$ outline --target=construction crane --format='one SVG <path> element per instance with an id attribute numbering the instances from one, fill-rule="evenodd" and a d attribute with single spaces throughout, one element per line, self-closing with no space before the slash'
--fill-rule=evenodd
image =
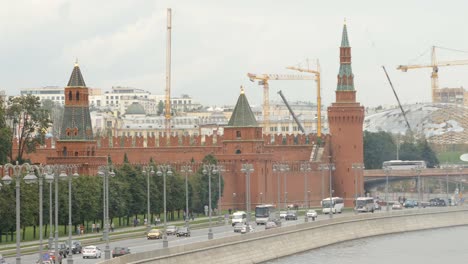
<path id="1" fill-rule="evenodd" d="M 166 58 L 166 78 L 165 101 L 165 123 L 166 137 L 169 138 L 171 134 L 171 99 L 170 95 L 171 93 L 171 37 L 172 21 L 171 8 L 167 8 L 167 35 Z"/>
<path id="2" fill-rule="evenodd" d="M 413 138 L 414 134 L 413 133 L 409 122 L 406 116 L 406 114 L 401 104 L 398 96 L 395 90 L 388 74 L 385 67 L 383 65 L 382 67 L 383 69 L 391 87 L 395 97 L 397 101 L 403 116 L 405 120 L 407 126 L 410 133 L 411 138 Z"/>
<path id="3" fill-rule="evenodd" d="M 320 83 L 320 67 L 318 59 L 317 62 L 317 70 L 303 69 L 305 68 L 296 67 L 290 66 L 292 67 L 287 67 L 287 69 L 294 70 L 301 72 L 306 72 L 315 74 L 315 79 L 317 83 L 317 137 L 321 137 L 321 99 L 320 88 L 321 90 Z"/>
<path id="4" fill-rule="evenodd" d="M 297 117 L 287 101 L 283 94 L 281 90 L 277 93 L 280 95 L 288 109 L 293 117 L 293 118 L 297 124 L 301 132 L 305 134 L 305 130 L 299 121 Z"/>
<path id="5" fill-rule="evenodd" d="M 468 65 L 468 60 L 441 61 L 438 62 L 436 58 L 436 54 L 435 50 L 437 47 L 432 45 L 431 64 L 429 65 L 399 65 L 396 70 L 402 70 L 400 71 L 406 72 L 410 69 L 427 68 L 432 68 L 431 80 L 432 100 L 433 104 L 435 102 L 436 92 L 439 88 L 438 77 L 438 68 L 444 66 L 449 66 Z"/>
<path id="6" fill-rule="evenodd" d="M 272 80 L 314 80 L 313 76 L 296 75 L 288 74 L 256 74 L 248 73 L 247 76 L 249 77 L 250 81 L 254 82 L 255 80 L 259 80 L 258 84 L 263 86 L 264 90 L 263 97 L 263 104 L 264 126 L 264 131 L 267 132 L 269 128 L 270 124 L 270 119 L 269 114 L 270 110 L 269 103 L 269 81 Z"/>

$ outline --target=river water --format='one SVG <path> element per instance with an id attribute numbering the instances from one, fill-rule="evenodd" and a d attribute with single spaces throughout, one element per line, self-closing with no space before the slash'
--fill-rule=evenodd
<path id="1" fill-rule="evenodd" d="M 286 257 L 272 261 L 265 262 L 269 264 L 366 264 L 448 264 L 468 263 L 468 226 L 456 227 L 402 233 L 368 238 L 345 242 Z"/>

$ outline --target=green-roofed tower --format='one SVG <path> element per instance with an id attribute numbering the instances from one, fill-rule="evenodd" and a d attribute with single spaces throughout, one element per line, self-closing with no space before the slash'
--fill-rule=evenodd
<path id="1" fill-rule="evenodd" d="M 340 66 L 338 78 L 337 88 L 335 92 L 336 96 L 336 100 L 328 108 L 328 115 L 329 129 L 331 137 L 331 152 L 336 169 L 333 174 L 333 187 L 336 195 L 345 199 L 345 206 L 352 206 L 352 198 L 357 195 L 363 196 L 364 185 L 362 181 L 358 182 L 354 182 L 353 167 L 356 164 L 363 164 L 363 133 L 364 107 L 359 104 L 356 100 L 356 93 L 353 82 L 354 77 L 351 67 L 351 49 L 349 42 L 347 28 L 346 24 L 343 25 L 342 38 L 340 49 Z"/>
<path id="2" fill-rule="evenodd" d="M 259 127 L 259 126 L 251 109 L 247 99 L 243 90 L 242 90 L 230 119 L 227 126 L 230 127 Z"/>
<path id="3" fill-rule="evenodd" d="M 264 142 L 263 140 L 262 129 L 257 122 L 248 102 L 247 98 L 242 87 L 241 88 L 241 93 L 238 99 L 235 107 L 227 126 L 224 128 L 223 143 L 226 155 L 239 154 L 249 154 L 256 153 L 261 150 L 263 150 Z"/>

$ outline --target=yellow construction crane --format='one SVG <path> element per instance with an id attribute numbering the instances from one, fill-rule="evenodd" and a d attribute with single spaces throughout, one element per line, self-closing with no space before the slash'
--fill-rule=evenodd
<path id="1" fill-rule="evenodd" d="M 314 80 L 313 76 L 294 75 L 290 74 L 256 74 L 248 73 L 248 78 L 249 76 L 250 81 L 254 82 L 255 80 L 259 80 L 258 84 L 263 86 L 264 90 L 263 97 L 263 104 L 264 126 L 264 131 L 269 134 L 270 119 L 269 114 L 270 110 L 269 103 L 269 81 L 272 80 Z"/>
<path id="2" fill-rule="evenodd" d="M 444 66 L 468 65 L 468 60 L 441 61 L 438 62 L 436 58 L 436 51 L 435 53 L 436 46 L 433 46 L 432 49 L 431 60 L 431 64 L 429 65 L 399 65 L 396 70 L 402 70 L 400 71 L 406 72 L 410 69 L 427 68 L 432 68 L 431 81 L 432 98 L 432 102 L 435 103 L 436 92 L 439 88 L 438 79 L 438 68 Z"/>
<path id="3" fill-rule="evenodd" d="M 297 67 L 291 66 L 292 67 L 287 67 L 287 69 L 295 70 L 301 72 L 306 72 L 315 74 L 315 79 L 317 83 L 317 137 L 321 137 L 321 107 L 320 80 L 320 66 L 318 60 L 317 63 L 317 70 L 304 69 L 304 68 Z"/>

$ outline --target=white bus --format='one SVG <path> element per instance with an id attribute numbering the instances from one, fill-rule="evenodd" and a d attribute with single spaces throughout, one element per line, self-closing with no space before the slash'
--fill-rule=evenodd
<path id="1" fill-rule="evenodd" d="M 393 170 L 409 170 L 417 168 L 424 169 L 427 167 L 425 161 L 421 160 L 410 161 L 406 160 L 391 160 L 389 161 L 384 161 L 382 165 L 383 169 L 387 168 L 391 168 Z"/>
<path id="2" fill-rule="evenodd" d="M 356 212 L 371 212 L 373 213 L 375 209 L 375 202 L 373 197 L 357 197 L 355 201 L 355 208 L 354 208 Z"/>
<path id="3" fill-rule="evenodd" d="M 261 224 L 265 224 L 269 221 L 271 221 L 275 220 L 279 218 L 277 214 L 277 212 L 275 206 L 271 204 L 263 204 L 261 205 L 257 205 L 255 209 L 255 216 L 257 225 Z"/>
<path id="4" fill-rule="evenodd" d="M 338 213 L 342 213 L 342 210 L 344 206 L 344 202 L 343 198 L 339 197 L 334 197 L 330 198 L 326 198 L 321 201 L 322 209 L 322 213 L 326 214 L 330 213 L 330 208 L 333 214 Z M 330 207 L 330 203 L 331 201 L 331 205 Z"/>

